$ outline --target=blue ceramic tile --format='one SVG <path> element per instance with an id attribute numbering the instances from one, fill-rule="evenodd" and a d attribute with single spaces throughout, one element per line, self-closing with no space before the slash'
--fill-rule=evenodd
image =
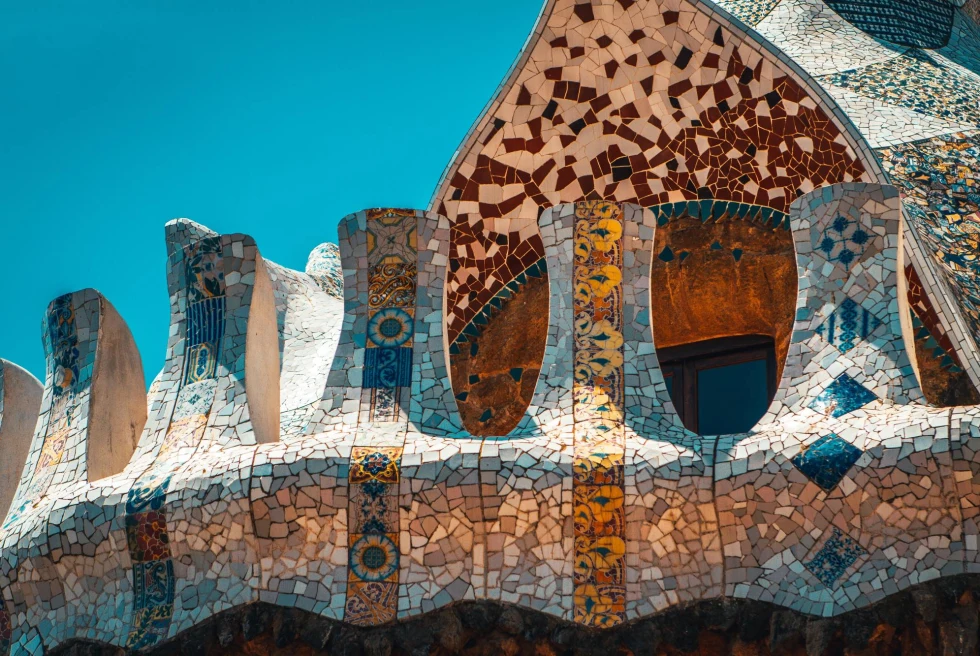
<path id="1" fill-rule="evenodd" d="M 837 487 L 843 477 L 861 456 L 863 452 L 835 434 L 831 433 L 820 438 L 792 459 L 792 463 L 810 480 L 827 491 L 831 491 Z"/>
<path id="2" fill-rule="evenodd" d="M 129 650 L 137 651 L 149 647 L 167 638 L 173 613 L 173 604 L 166 605 L 135 611 L 132 626 L 126 645 Z"/>
<path id="3" fill-rule="evenodd" d="M 934 49 L 944 47 L 949 40 L 954 20 L 954 7 L 948 0 L 826 0 L 828 5 L 843 18 L 856 27 L 874 38 L 905 46 Z"/>
<path id="4" fill-rule="evenodd" d="M 414 332 L 414 317 L 404 309 L 396 307 L 391 307 L 375 311 L 368 319 L 367 336 L 371 343 L 380 347 L 393 348 L 402 346 L 411 340 Z"/>
<path id="5" fill-rule="evenodd" d="M 175 591 L 175 578 L 172 560 L 168 559 L 133 563 L 134 610 L 138 611 L 173 604 Z"/>
<path id="6" fill-rule="evenodd" d="M 843 374 L 837 378 L 809 404 L 810 408 L 822 414 L 837 418 L 864 406 L 878 398 L 875 394 L 846 374 Z"/>
<path id="7" fill-rule="evenodd" d="M 857 262 L 864 253 L 874 236 L 862 227 L 859 222 L 851 218 L 839 215 L 823 232 L 814 246 L 828 261 L 838 263 L 848 270 Z"/>
<path id="8" fill-rule="evenodd" d="M 188 347 L 204 343 L 219 344 L 223 333 L 225 296 L 214 298 L 210 298 L 191 304 L 188 309 L 187 326 Z"/>
<path id="9" fill-rule="evenodd" d="M 148 511 L 160 510 L 164 504 L 170 480 L 169 476 L 161 481 L 153 481 L 141 480 L 127 493 L 126 513 L 131 514 Z"/>

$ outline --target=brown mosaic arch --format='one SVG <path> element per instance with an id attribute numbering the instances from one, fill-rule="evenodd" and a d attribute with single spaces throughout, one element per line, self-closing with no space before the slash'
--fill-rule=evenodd
<path id="1" fill-rule="evenodd" d="M 795 198 L 821 186 L 848 181 L 885 182 L 884 174 L 867 144 L 819 86 L 766 42 L 758 41 L 722 10 L 699 0 L 548 0 L 527 45 L 489 105 L 464 140 L 432 197 L 431 208 L 454 222 L 451 270 L 447 291 L 447 334 L 451 345 L 463 336 L 475 343 L 491 316 L 484 308 L 501 294 L 514 297 L 513 281 L 543 256 L 534 224 L 540 211 L 555 204 L 600 198 L 649 206 L 690 201 L 728 201 L 786 212 Z M 533 320 L 543 309 L 511 302 L 510 321 L 517 326 L 544 323 Z M 544 341 L 544 333 L 531 328 L 524 339 Z M 534 363 L 500 362 L 520 367 Z"/>

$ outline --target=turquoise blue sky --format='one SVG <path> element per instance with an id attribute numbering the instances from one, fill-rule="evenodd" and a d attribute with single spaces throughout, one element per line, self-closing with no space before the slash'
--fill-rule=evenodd
<path id="1" fill-rule="evenodd" d="M 0 256 L 5 292 L 0 324 L 0 356 L 45 377 L 40 326 L 48 301 L 63 293 L 87 287 L 97 288 L 117 307 L 136 337 L 148 381 L 162 366 L 169 324 L 163 225 L 173 217 L 189 217 L 219 232 L 252 234 L 266 258 L 299 270 L 316 244 L 336 238 L 336 222 L 347 213 L 378 205 L 425 207 L 443 168 L 518 53 L 540 8 L 539 0 L 375 2 L 193 2 L 187 1 L 18 3 L 0 0 L 0 155 Z"/>

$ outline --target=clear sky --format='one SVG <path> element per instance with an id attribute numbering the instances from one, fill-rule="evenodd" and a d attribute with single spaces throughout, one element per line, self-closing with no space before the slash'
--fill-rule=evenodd
<path id="1" fill-rule="evenodd" d="M 540 0 L 425 0 L 421 2 L 318 0 L 264 2 L 200 0 L 59 2 L 0 2 L 0 238 L 3 302 L 0 311 L 0 356 L 27 368 L 44 381 L 40 325 L 48 302 L 58 295 L 91 286 L 101 291 L 118 309 L 136 337 L 148 381 L 162 367 L 169 325 L 163 226 L 172 217 L 188 217 L 219 232 L 252 234 L 266 258 L 301 271 L 311 248 L 324 241 L 336 241 L 336 222 L 348 213 L 376 205 L 425 208 L 444 167 L 519 52 L 540 9 Z"/>

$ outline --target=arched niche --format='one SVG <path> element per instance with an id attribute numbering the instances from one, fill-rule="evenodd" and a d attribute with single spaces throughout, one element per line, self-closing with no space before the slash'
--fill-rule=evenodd
<path id="1" fill-rule="evenodd" d="M 671 387 L 672 398 L 687 427 L 702 434 L 746 431 L 765 413 L 782 373 L 791 340 L 798 289 L 797 262 L 788 214 L 770 208 L 734 202 L 694 201 L 651 207 L 658 219 L 651 270 L 651 325 L 661 365 Z M 745 384 L 725 394 L 726 376 L 737 378 Z M 716 421 L 717 416 L 736 411 L 746 416 Z M 707 401 L 721 404 L 705 416 Z"/>

